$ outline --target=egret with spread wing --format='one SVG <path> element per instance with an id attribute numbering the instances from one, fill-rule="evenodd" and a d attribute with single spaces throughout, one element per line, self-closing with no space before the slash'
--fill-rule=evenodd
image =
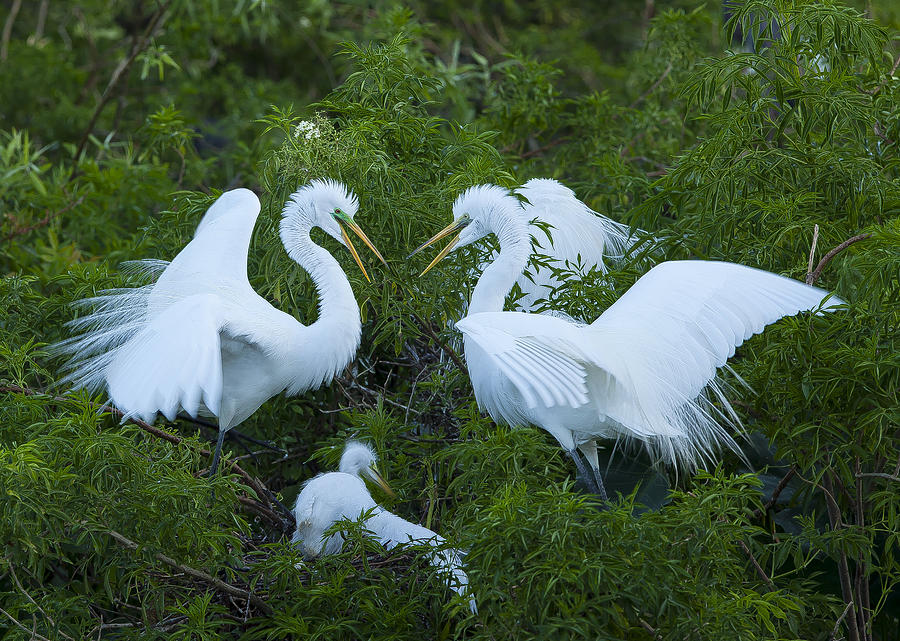
<path id="1" fill-rule="evenodd" d="M 465 191 L 453 205 L 454 222 L 423 244 L 419 250 L 446 236 L 457 234 L 426 268 L 423 275 L 452 250 L 493 233 L 499 238 L 500 253 L 482 274 L 472 294 L 467 316 L 455 325 L 462 333 L 468 370 L 479 406 L 497 420 L 513 425 L 536 425 L 550 432 L 572 458 L 585 480 L 591 479 L 576 450 L 580 451 L 591 465 L 596 492 L 606 499 L 597 458 L 597 439 L 622 437 L 641 441 L 658 461 L 692 468 L 723 447 L 740 450 L 720 420 L 739 426 L 739 421 L 715 380 L 716 373 L 741 343 L 781 317 L 819 308 L 829 292 L 771 273 L 731 263 L 706 261 L 667 261 L 653 268 L 590 325 L 579 325 L 550 315 L 502 311 L 505 297 L 528 262 L 531 251 L 528 226 L 520 214 L 518 201 L 502 188 L 484 184 Z M 826 310 L 842 303 L 838 298 L 829 299 Z"/>
<path id="2" fill-rule="evenodd" d="M 126 414 L 152 423 L 158 411 L 172 421 L 180 409 L 195 418 L 199 412 L 218 416 L 219 433 L 210 473 L 215 473 L 225 433 L 249 417 L 268 399 L 283 391 L 292 396 L 328 383 L 353 359 L 360 341 L 361 323 L 357 302 L 344 272 L 331 254 L 310 239 L 310 230 L 317 226 L 348 248 L 367 279 L 366 271 L 344 227 L 351 229 L 383 261 L 381 256 L 354 220 L 359 201 L 343 184 L 328 180 L 314 180 L 293 194 L 283 208 L 279 232 L 288 255 L 309 273 L 320 295 L 319 318 L 308 326 L 272 306 L 251 288 L 247 274 L 248 248 L 261 203 L 253 192 L 243 188 L 225 192 L 211 206 L 199 224 L 192 241 L 169 263 L 154 260 L 137 267 L 160 274 L 155 283 L 143 287 L 112 290 L 79 302 L 93 311 L 69 324 L 82 333 L 57 345 L 57 351 L 69 354 L 66 382 L 93 390 L 106 388 L 113 403 Z"/>
<path id="3" fill-rule="evenodd" d="M 423 544 L 441 548 L 430 554 L 431 563 L 449 577 L 451 588 L 462 597 L 468 593 L 468 578 L 461 566 L 460 553 L 456 550 L 443 547 L 445 539 L 429 529 L 410 522 L 378 506 L 372 498 L 363 480 L 363 476 L 375 482 L 391 495 L 394 495 L 375 467 L 376 459 L 374 451 L 362 442 L 348 441 L 337 472 L 321 474 L 306 482 L 295 503 L 294 511 L 297 527 L 292 541 L 299 546 L 306 557 L 338 553 L 343 545 L 342 534 L 338 532 L 326 537 L 324 532 L 339 520 L 357 520 L 362 515 L 366 515 L 365 528 L 373 533 L 387 550 L 402 544 Z M 475 598 L 469 595 L 469 605 L 472 612 L 476 612 Z"/>

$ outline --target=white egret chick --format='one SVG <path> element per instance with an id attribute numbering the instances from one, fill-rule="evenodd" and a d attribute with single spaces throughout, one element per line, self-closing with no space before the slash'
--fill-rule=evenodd
<path id="1" fill-rule="evenodd" d="M 485 268 L 472 294 L 467 316 L 455 325 L 463 333 L 465 357 L 478 406 L 496 420 L 512 425 L 536 425 L 550 432 L 571 457 L 587 482 L 591 480 L 576 450 L 580 450 L 590 464 L 597 493 L 606 500 L 597 457 L 597 439 L 633 439 L 645 444 L 651 455 L 661 462 L 693 468 L 723 447 L 741 451 L 720 420 L 739 428 L 739 420 L 715 380 L 716 373 L 742 342 L 784 316 L 818 308 L 828 292 L 778 275 L 732 263 L 694 260 L 663 262 L 649 271 L 590 325 L 580 325 L 550 315 L 502 311 L 505 297 L 525 267 L 531 252 L 529 229 L 519 210 L 519 202 L 500 186 L 482 185 L 466 190 L 453 205 L 454 222 L 423 244 L 419 250 L 450 234 L 457 234 L 422 273 L 426 273 L 450 251 L 494 232 L 500 241 L 500 255 Z M 825 309 L 832 309 L 843 302 L 833 296 Z"/>
<path id="2" fill-rule="evenodd" d="M 340 462 L 339 472 L 323 473 L 307 481 L 297 499 L 294 508 L 297 527 L 292 539 L 307 557 L 338 553 L 342 548 L 344 540 L 340 532 L 325 537 L 325 531 L 339 520 L 358 520 L 362 514 L 370 514 L 364 523 L 366 529 L 374 533 L 380 543 L 389 550 L 401 544 L 425 544 L 435 547 L 442 546 L 446 540 L 431 530 L 408 521 L 380 507 L 372 498 L 363 480 L 364 476 L 372 480 L 393 496 L 392 491 L 376 469 L 376 455 L 370 447 L 358 441 L 348 441 Z M 468 593 L 468 579 L 463 568 L 458 550 L 444 548 L 430 554 L 431 563 L 448 577 L 451 589 L 463 597 Z M 469 605 L 473 613 L 477 612 L 474 597 L 469 594 Z"/>
<path id="3" fill-rule="evenodd" d="M 141 287 L 110 290 L 77 304 L 92 308 L 92 312 L 68 324 L 82 333 L 57 345 L 56 350 L 70 355 L 65 381 L 91 390 L 106 389 L 113 404 L 126 414 L 152 423 L 158 411 L 172 421 L 181 409 L 194 418 L 200 413 L 218 417 L 219 435 L 209 474 L 215 473 L 225 433 L 254 413 L 266 400 L 283 391 L 292 396 L 329 383 L 352 360 L 360 342 L 361 324 L 358 304 L 344 272 L 331 254 L 310 239 L 310 230 L 317 226 L 347 248 L 368 280 L 364 267 L 344 227 L 351 229 L 383 262 L 381 255 L 354 220 L 359 201 L 341 182 L 315 179 L 292 194 L 282 210 L 280 237 L 289 256 L 308 272 L 320 295 L 318 319 L 307 327 L 254 292 L 248 280 L 247 263 L 251 235 L 261 207 L 257 196 L 246 188 L 224 192 L 206 212 L 189 244 L 171 261 L 141 261 L 139 269 L 159 274 L 155 283 Z"/>

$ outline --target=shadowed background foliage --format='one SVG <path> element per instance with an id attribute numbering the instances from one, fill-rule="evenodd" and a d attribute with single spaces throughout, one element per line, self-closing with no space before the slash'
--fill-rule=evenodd
<path id="1" fill-rule="evenodd" d="M 898 10 L 887 3 L 747 1 L 725 25 L 720 4 L 680 1 L 409 3 L 264 0 L 5 0 L 0 7 L 0 301 L 0 638 L 333 639 L 381 638 L 790 639 L 900 639 L 898 537 L 900 529 L 900 240 Z M 785 319 L 740 347 L 725 380 L 743 379 L 754 389 L 736 395 L 751 469 L 735 458 L 695 475 L 655 469 L 637 452 L 607 447 L 609 485 L 621 494 L 606 510 L 576 485 L 574 468 L 543 431 L 498 426 L 477 411 L 450 322 L 459 317 L 490 243 L 463 251 L 420 279 L 430 256 L 403 257 L 450 220 L 450 204 L 462 189 L 485 181 L 512 187 L 534 176 L 558 177 L 598 212 L 651 231 L 658 240 L 648 260 L 697 257 L 729 260 L 816 282 L 851 302 L 843 313 Z M 269 301 L 307 323 L 316 317 L 312 282 L 286 257 L 275 230 L 282 203 L 301 183 L 323 175 L 342 179 L 360 196 L 358 220 L 389 261 L 387 269 L 365 256 L 373 281 L 366 282 L 348 254 L 324 234 L 314 234 L 343 264 L 360 304 L 364 327 L 358 359 L 331 387 L 290 399 L 274 398 L 228 436 L 229 475 L 203 478 L 216 428 L 186 419 L 122 425 L 101 396 L 65 392 L 45 346 L 65 336 L 71 301 L 136 280 L 118 271 L 120 261 L 175 256 L 219 192 L 241 185 L 257 191 L 264 205 L 250 249 L 250 283 Z M 291 546 L 275 496 L 289 506 L 305 479 L 333 468 L 348 436 L 370 440 L 398 497 L 374 496 L 389 509 L 439 532 L 463 550 L 480 613 L 472 616 L 414 546 L 387 554 L 352 525 L 344 553 L 307 562 Z M 554 292 L 546 305 L 594 319 L 647 269 L 644 261 Z M 729 37 L 740 20 L 769 46 L 746 52 Z M 583 273 L 581 265 L 561 265 L 561 273 Z"/>

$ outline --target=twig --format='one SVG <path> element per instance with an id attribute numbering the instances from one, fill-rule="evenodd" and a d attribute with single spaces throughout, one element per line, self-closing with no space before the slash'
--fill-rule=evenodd
<path id="1" fill-rule="evenodd" d="M 759 575 L 766 583 L 771 590 L 775 590 L 776 588 L 772 580 L 768 577 L 747 545 L 741 540 L 737 540 L 739 545 L 750 560 L 756 571 Z"/>
<path id="2" fill-rule="evenodd" d="M 673 66 L 671 62 L 669 62 L 666 68 L 660 77 L 655 81 L 653 85 L 637 98 L 629 107 L 629 109 L 633 109 L 648 96 L 659 87 L 659 86 L 666 78 L 672 70 Z"/>
<path id="3" fill-rule="evenodd" d="M 900 56 L 898 56 L 893 65 L 889 73 L 886 75 L 875 89 L 871 91 L 869 91 L 862 89 L 863 92 L 868 94 L 874 96 L 881 90 L 886 83 L 889 77 L 891 78 L 900 65 Z"/>
<path id="4" fill-rule="evenodd" d="M 30 630 L 23 625 L 17 620 L 9 613 L 2 608 L 0 608 L 0 612 L 10 619 L 14 624 L 29 634 L 31 639 L 36 639 L 39 641 L 50 641 L 48 638 L 41 635 L 34 630 Z"/>
<path id="5" fill-rule="evenodd" d="M 854 599 L 846 552 L 841 549 L 838 566 L 842 595 L 850 613 L 850 622 L 848 622 L 848 628 L 851 641 L 861 641 L 859 633 L 854 605 Z M 826 471 L 823 477 L 826 501 L 826 506 L 832 530 L 835 531 L 841 527 L 841 514 L 833 493 L 832 475 Z"/>
<path id="6" fill-rule="evenodd" d="M 854 603 L 850 602 L 846 606 L 843 612 L 840 616 L 836 622 L 830 637 L 830 641 L 835 641 L 838 630 L 841 622 L 844 620 L 853 604 Z"/>
<path id="7" fill-rule="evenodd" d="M 227 583 L 203 571 L 179 563 L 161 552 L 154 553 L 156 559 L 185 574 L 208 583 L 212 585 L 219 590 L 230 595 L 237 596 L 248 600 L 265 613 L 270 613 L 271 609 L 263 600 L 250 592 Z M 103 531 L 129 550 L 137 550 L 139 545 L 115 531 L 107 529 Z"/>
<path id="8" fill-rule="evenodd" d="M 3 27 L 2 38 L 0 41 L 0 62 L 6 61 L 8 54 L 8 46 L 11 35 L 12 28 L 22 3 L 21 0 L 14 0 L 11 8 Z"/>
<path id="9" fill-rule="evenodd" d="M 525 159 L 540 155 L 544 152 L 569 140 L 569 137 L 561 137 L 550 142 L 543 146 L 520 154 L 520 159 Z"/>
<path id="10" fill-rule="evenodd" d="M 753 518 L 760 518 L 772 508 L 776 504 L 778 496 L 785 488 L 789 482 L 796 473 L 796 469 L 792 466 L 774 489 L 770 499 L 760 508 L 754 509 Z"/>
<path id="11" fill-rule="evenodd" d="M 855 474 L 856 479 L 857 478 L 871 477 L 884 478 L 898 482 L 900 482 L 900 476 L 893 475 L 885 473 L 879 473 L 874 472 L 870 473 L 859 473 Z"/>
<path id="12" fill-rule="evenodd" d="M 830 251 L 821 259 L 813 272 L 807 276 L 806 283 L 810 285 L 814 284 L 827 264 L 833 257 L 851 245 L 855 243 L 873 236 L 871 233 L 863 233 L 848 239 Z"/>
<path id="13" fill-rule="evenodd" d="M 83 194 L 81 197 L 55 212 L 46 214 L 41 220 L 31 225 L 23 227 L 18 227 L 12 230 L 3 240 L 9 241 L 16 237 L 30 232 L 41 227 L 48 225 L 51 221 L 81 204 L 85 198 Z"/>
<path id="14" fill-rule="evenodd" d="M 808 260 L 808 266 L 806 280 L 809 285 L 811 279 L 813 270 L 815 253 L 817 245 L 819 230 L 819 225 L 815 223 L 812 242 Z"/>
<path id="15" fill-rule="evenodd" d="M 59 634 L 70 641 L 74 641 L 74 639 L 59 629 L 56 623 L 27 592 L 23 587 L 16 574 L 12 560 L 8 559 L 10 573 L 18 589 L 37 609 L 50 623 L 56 629 Z"/>
<path id="16" fill-rule="evenodd" d="M 141 52 L 145 50 L 156 31 L 161 26 L 163 17 L 168 9 L 171 0 L 166 0 L 160 4 L 151 18 L 147 27 L 142 35 L 134 39 L 129 56 L 121 61 L 114 71 L 96 106 L 88 125 L 85 130 L 74 157 L 76 167 L 96 123 L 118 84 L 123 76 Z"/>
<path id="17" fill-rule="evenodd" d="M 467 374 L 467 368 L 455 351 L 447 345 L 435 334 L 430 325 L 425 322 L 416 312 L 410 309 L 411 314 L 416 321 L 421 326 L 431 339 L 435 341 L 442 349 L 454 362 L 463 374 Z"/>

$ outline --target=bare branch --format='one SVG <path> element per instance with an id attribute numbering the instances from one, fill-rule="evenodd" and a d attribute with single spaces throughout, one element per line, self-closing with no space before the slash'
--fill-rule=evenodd
<path id="1" fill-rule="evenodd" d="M 11 8 L 3 27 L 2 35 L 2 39 L 0 39 L 0 62 L 6 61 L 8 54 L 8 46 L 11 35 L 12 28 L 22 3 L 21 0 L 14 0 Z"/>
<path id="2" fill-rule="evenodd" d="M 61 215 L 80 205 L 86 197 L 83 195 L 56 212 L 48 213 L 39 221 L 31 225 L 23 227 L 18 227 L 12 230 L 3 240 L 9 241 L 16 237 L 30 232 L 47 225 L 52 221 Z"/>
<path id="3" fill-rule="evenodd" d="M 807 276 L 806 282 L 810 285 L 814 284 L 827 264 L 836 255 L 851 245 L 855 243 L 868 238 L 872 236 L 871 232 L 851 237 L 830 251 L 821 259 L 813 272 Z"/>
<path id="4" fill-rule="evenodd" d="M 113 73 L 96 106 L 88 125 L 85 130 L 74 157 L 75 164 L 79 161 L 98 119 L 120 81 L 136 59 L 147 47 L 157 31 L 162 25 L 164 17 L 172 0 L 166 0 L 160 4 L 151 18 L 147 27 L 142 35 L 134 38 L 131 50 L 128 56 L 120 61 Z"/>
<path id="5" fill-rule="evenodd" d="M 840 624 L 847 615 L 853 604 L 854 603 L 850 602 L 846 606 L 843 612 L 837 620 L 833 629 L 832 633 L 830 637 L 830 641 L 835 641 L 838 631 Z"/>
<path id="6" fill-rule="evenodd" d="M 42 636 L 35 631 L 34 630 L 30 630 L 23 625 L 17 620 L 9 613 L 2 608 L 0 608 L 0 612 L 11 620 L 15 625 L 23 630 L 30 635 L 30 639 L 36 639 L 39 641 L 51 641 L 46 637 Z"/>
<path id="7" fill-rule="evenodd" d="M 817 245 L 819 230 L 818 224 L 814 225 L 813 237 L 809 254 L 806 281 L 809 285 L 812 275 L 814 263 L 814 259 Z"/>
<path id="8" fill-rule="evenodd" d="M 671 72 L 673 67 L 672 63 L 670 61 L 660 77 L 655 81 L 653 85 L 637 98 L 629 107 L 629 109 L 633 109 L 648 96 L 656 90 Z"/>
<path id="9" fill-rule="evenodd" d="M 751 562 L 757 573 L 765 582 L 770 590 L 775 590 L 776 587 L 771 579 L 767 575 L 747 545 L 742 540 L 738 540 L 739 545 Z"/>
<path id="10" fill-rule="evenodd" d="M 22 585 L 15 572 L 14 565 L 11 559 L 8 559 L 10 573 L 18 589 L 35 607 L 64 638 L 70 641 L 75 641 L 72 637 L 63 632 L 57 625 L 53 619 L 27 592 Z"/>
<path id="11" fill-rule="evenodd" d="M 210 584 L 218 590 L 227 594 L 240 597 L 248 600 L 265 613 L 270 613 L 271 609 L 263 600 L 250 592 L 227 583 L 203 571 L 179 563 L 161 552 L 154 553 L 156 559 L 187 575 Z M 107 529 L 103 531 L 129 550 L 137 550 L 139 545 L 115 531 Z"/>
<path id="12" fill-rule="evenodd" d="M 770 499 L 760 508 L 754 510 L 753 517 L 756 518 L 761 518 L 770 509 L 775 505 L 779 496 L 796 473 L 796 469 L 792 466 L 774 489 Z"/>

